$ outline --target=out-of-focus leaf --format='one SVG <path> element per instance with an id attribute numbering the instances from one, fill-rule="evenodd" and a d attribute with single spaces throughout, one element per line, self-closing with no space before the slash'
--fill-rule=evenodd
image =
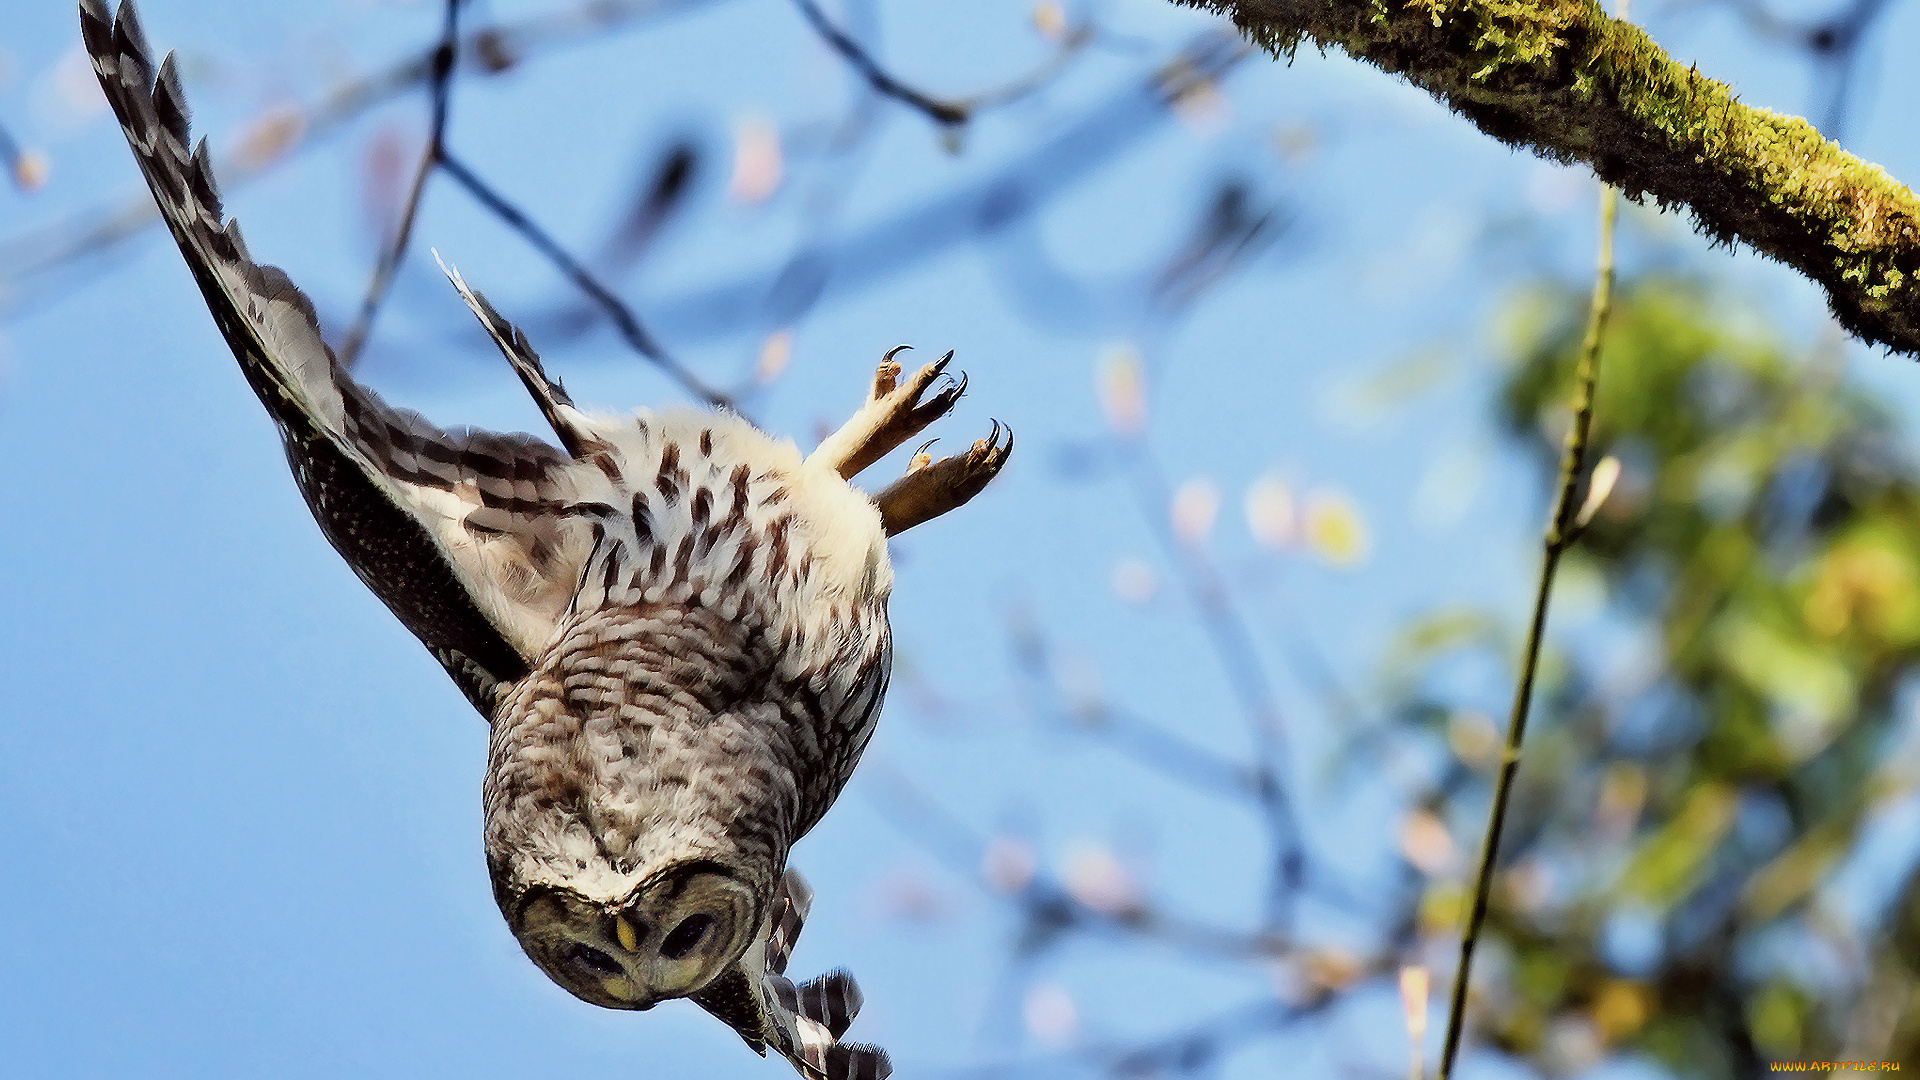
<path id="1" fill-rule="evenodd" d="M 1452 714 L 1447 723 L 1447 734 L 1449 746 L 1461 762 L 1488 775 L 1498 766 L 1503 746 L 1500 732 L 1492 718 L 1478 711 L 1462 710 Z"/>
<path id="2" fill-rule="evenodd" d="M 742 116 L 735 124 L 733 135 L 733 168 L 728 187 L 729 196 L 741 204 L 756 205 L 765 202 L 780 188 L 784 173 L 783 154 L 779 133 L 770 121 L 757 115 Z"/>
<path id="3" fill-rule="evenodd" d="M 1804 1022 L 1808 1004 L 1801 993 L 1786 983 L 1775 981 L 1749 1002 L 1748 1020 L 1756 1045 L 1771 1057 L 1782 1059 L 1799 1057 L 1804 1041 Z"/>
<path id="4" fill-rule="evenodd" d="M 1806 624 L 1814 633 L 1830 638 L 1849 634 L 1883 647 L 1910 648 L 1920 643 L 1920 573 L 1916 573 L 1914 542 L 1901 523 L 1870 519 L 1839 540 L 1817 561 L 1803 605 Z"/>
<path id="5" fill-rule="evenodd" d="M 1209 477 L 1195 476 L 1183 482 L 1175 491 L 1170 505 L 1170 526 L 1175 537 L 1184 545 L 1195 547 L 1202 545 L 1210 534 L 1220 508 L 1221 499 L 1218 487 Z"/>
<path id="6" fill-rule="evenodd" d="M 1644 1025 L 1653 1012 L 1654 1003 L 1648 987 L 1643 983 L 1619 979 L 1607 979 L 1600 987 L 1594 998 L 1591 1011 L 1595 1024 L 1609 1041 L 1617 1041 L 1635 1033 Z"/>
<path id="7" fill-rule="evenodd" d="M 1486 613 L 1466 607 L 1451 607 L 1415 619 L 1401 629 L 1397 640 L 1389 650 L 1382 664 L 1388 672 L 1402 673 L 1416 671 L 1424 667 L 1440 654 L 1457 648 L 1496 641 L 1498 624 Z"/>
<path id="8" fill-rule="evenodd" d="M 1422 895 L 1417 920 L 1422 932 L 1429 935 L 1453 934 L 1457 936 L 1464 923 L 1471 897 L 1464 882 L 1433 883 Z"/>
<path id="9" fill-rule="evenodd" d="M 1858 687 L 1849 668 L 1831 651 L 1750 612 L 1739 611 L 1716 622 L 1713 642 L 1727 668 L 1782 710 L 1805 717 L 1805 721 L 1824 734 L 1851 712 Z M 1796 749 L 1817 749 L 1825 740 L 1795 740 Z M 1794 758 L 1805 757 L 1805 752 L 1793 753 Z"/>
<path id="10" fill-rule="evenodd" d="M 1111 586 L 1116 595 L 1124 602 L 1134 605 L 1146 604 L 1153 600 L 1159 588 L 1158 577 L 1151 564 L 1137 557 L 1128 557 L 1115 561 L 1111 573 Z"/>
<path id="11" fill-rule="evenodd" d="M 1348 496 L 1337 492 L 1320 492 L 1309 498 L 1305 516 L 1305 532 L 1309 545 L 1326 561 L 1337 566 L 1349 566 L 1363 560 L 1368 550 L 1368 537 L 1365 522 Z"/>
<path id="12" fill-rule="evenodd" d="M 1025 997 L 1022 1013 L 1028 1032 L 1043 1045 L 1056 1048 L 1071 1044 L 1078 1032 L 1079 1024 L 1078 1010 L 1073 998 L 1065 988 L 1056 983 L 1042 982 L 1031 987 Z"/>
<path id="13" fill-rule="evenodd" d="M 1420 1060 L 1425 1038 L 1430 990 L 1430 975 L 1425 966 L 1404 966 L 1400 973 L 1400 987 L 1404 1014 L 1409 1035 L 1409 1043 L 1414 1049 L 1415 1061 Z"/>
<path id="14" fill-rule="evenodd" d="M 1671 905 L 1693 889 L 1733 819 L 1735 800 L 1733 793 L 1720 783 L 1701 783 L 1690 792 L 1681 810 L 1645 841 L 1635 853 L 1620 881 L 1620 888 L 1629 895 L 1663 908 Z"/>
<path id="15" fill-rule="evenodd" d="M 1631 831 L 1637 822 L 1646 802 L 1648 790 L 1647 770 L 1639 763 L 1622 761 L 1609 766 L 1602 775 L 1595 813 L 1596 830 L 1604 834 L 1623 834 Z"/>
<path id="16" fill-rule="evenodd" d="M 1257 542 L 1271 549 L 1284 548 L 1294 540 L 1297 530 L 1297 515 L 1290 488 L 1278 475 L 1268 474 L 1258 478 L 1249 488 L 1244 499 L 1244 511 L 1248 529 Z"/>
<path id="17" fill-rule="evenodd" d="M 1816 887 L 1847 850 L 1851 838 L 1859 823 L 1856 813 L 1844 819 L 1826 822 L 1810 831 L 1764 867 L 1750 879 L 1742 897 L 1743 911 L 1756 923 L 1769 922 Z"/>
<path id="18" fill-rule="evenodd" d="M 1140 434 L 1146 424 L 1146 394 L 1141 360 L 1137 352 L 1128 346 L 1113 346 L 1103 354 L 1098 365 L 1096 383 L 1099 399 L 1111 432 L 1122 438 L 1131 438 Z"/>
<path id="19" fill-rule="evenodd" d="M 1419 808 L 1408 813 L 1402 819 L 1399 831 L 1400 852 L 1407 861 L 1429 877 L 1439 877 L 1457 870 L 1459 851 L 1445 823 L 1429 809 Z"/>
<path id="20" fill-rule="evenodd" d="M 791 329 L 783 328 L 772 332 L 763 341 L 757 355 L 752 377 L 755 386 L 765 386 L 773 382 L 785 369 L 791 358 L 794 345 L 794 336 Z"/>

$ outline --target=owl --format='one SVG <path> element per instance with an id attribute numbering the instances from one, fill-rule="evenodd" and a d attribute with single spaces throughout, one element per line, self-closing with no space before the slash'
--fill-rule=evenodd
<path id="1" fill-rule="evenodd" d="M 952 354 L 907 376 L 888 352 L 853 418 L 808 455 L 728 411 L 669 410 L 619 417 L 583 412 L 545 371 L 525 337 L 450 269 L 447 274 L 538 405 L 559 446 L 525 435 L 441 430 L 355 383 L 322 340 L 312 304 L 277 268 L 254 263 L 235 223 L 224 219 L 205 143 L 190 147 L 187 107 L 172 55 L 155 68 L 130 2 L 111 18 L 102 0 L 80 0 L 82 32 L 95 69 L 160 209 L 244 375 L 277 427 L 298 486 L 323 532 L 358 576 L 431 651 L 490 725 L 482 841 L 496 902 L 526 955 L 561 987 L 596 1006 L 640 1010 L 683 996 L 724 1020 L 758 1052 L 779 1051 L 806 1077 L 878 1080 L 891 1070 L 881 1050 L 840 1041 L 861 1001 L 844 971 L 796 986 L 783 972 L 810 902 L 806 886 L 786 865 L 790 848 L 832 805 L 872 734 L 890 674 L 888 537 L 966 503 L 1000 471 L 1013 446 L 1000 427 L 961 454 L 935 462 L 921 449 L 902 476 L 870 499 L 848 481 L 952 409 L 966 383 L 943 375 Z"/>

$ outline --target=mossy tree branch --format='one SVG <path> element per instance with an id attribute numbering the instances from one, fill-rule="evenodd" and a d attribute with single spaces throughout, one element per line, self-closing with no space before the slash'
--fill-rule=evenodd
<path id="1" fill-rule="evenodd" d="M 1920 353 L 1920 200 L 1878 167 L 1843 152 L 1805 121 L 1742 105 L 1729 87 L 1674 62 L 1641 29 L 1609 17 L 1591 0 L 1178 0 L 1226 14 L 1253 40 L 1277 55 L 1289 56 L 1304 41 L 1337 48 L 1415 83 L 1497 139 L 1564 162 L 1582 161 L 1630 197 L 1689 207 L 1703 230 L 1718 241 L 1740 240 L 1824 285 L 1839 322 L 1861 339 L 1907 353 Z"/>

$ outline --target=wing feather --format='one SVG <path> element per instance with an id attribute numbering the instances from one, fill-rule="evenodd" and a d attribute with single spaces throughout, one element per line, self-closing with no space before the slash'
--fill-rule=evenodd
<path id="1" fill-rule="evenodd" d="M 156 68 L 130 0 L 110 19 L 104 0 L 80 0 L 81 30 L 95 70 L 160 209 L 242 371 L 280 431 L 296 479 L 323 532 L 359 576 L 430 649 L 483 714 L 490 714 L 498 685 L 525 676 L 531 653 L 546 639 L 578 572 L 561 541 L 572 516 L 574 459 L 530 436 L 442 430 L 415 414 L 389 407 L 345 373 L 322 338 L 313 305 L 278 268 L 253 263 L 237 225 L 224 217 L 205 141 L 189 150 L 189 112 L 172 55 Z M 532 390 L 537 358 L 515 365 Z M 566 397 L 540 399 L 550 418 Z M 508 327 L 509 341 L 525 342 Z"/>
<path id="2" fill-rule="evenodd" d="M 591 434 L 590 427 L 559 383 L 548 378 L 538 357 L 523 332 L 500 316 L 484 296 L 471 289 L 455 268 L 450 266 L 434 251 L 435 260 L 509 362 L 555 432 L 563 447 L 576 459 L 585 458 L 599 448 L 599 441 Z"/>

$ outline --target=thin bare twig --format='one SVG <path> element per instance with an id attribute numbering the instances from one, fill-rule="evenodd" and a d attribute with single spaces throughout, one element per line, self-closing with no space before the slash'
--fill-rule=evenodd
<path id="1" fill-rule="evenodd" d="M 357 359 L 400 262 L 406 252 L 427 180 L 441 159 L 449 110 L 451 76 L 457 57 L 457 16 L 460 0 L 447 0 L 441 41 L 433 54 L 430 88 L 432 108 L 429 138 L 418 165 L 401 215 L 371 277 L 360 309 L 339 350 L 339 362 L 350 370 Z"/>
<path id="2" fill-rule="evenodd" d="M 1160 725 L 1106 700 L 1070 701 L 1058 677 L 1049 640 L 1034 621 L 1017 613 L 1012 627 L 1014 664 L 1035 689 L 1035 711 L 1073 731 L 1096 737 L 1105 745 L 1143 767 L 1208 794 L 1259 803 L 1263 784 L 1256 768 L 1229 759 Z"/>
<path id="3" fill-rule="evenodd" d="M 711 387 L 674 358 L 649 333 L 636 315 L 522 211 L 488 186 L 453 153 L 443 148 L 439 158 L 440 168 L 551 261 L 567 277 L 605 311 L 623 337 L 644 358 L 664 370 L 690 392 L 713 407 L 738 410 L 733 398 Z"/>
<path id="4" fill-rule="evenodd" d="M 1257 1036 L 1279 1033 L 1294 1021 L 1323 1009 L 1332 999 L 1328 997 L 1304 1004 L 1270 1000 L 1255 1000 L 1182 1031 L 1125 1050 L 1090 1048 L 1082 1053 L 1102 1062 L 1111 1073 L 1123 1077 L 1155 1076 L 1169 1073 L 1202 1074 L 1232 1047 Z"/>
<path id="5" fill-rule="evenodd" d="M 36 187 L 44 173 L 37 167 L 36 158 L 21 147 L 4 123 L 0 123 L 0 168 L 4 168 L 15 188 L 22 191 L 29 191 Z"/>
<path id="6" fill-rule="evenodd" d="M 1292 899 L 1304 883 L 1306 858 L 1299 821 L 1287 789 L 1288 749 L 1282 716 L 1252 636 L 1215 567 L 1199 550 L 1181 543 L 1170 530 L 1171 495 L 1166 480 L 1143 443 L 1134 442 L 1125 447 L 1131 451 L 1133 491 L 1150 528 L 1168 558 L 1177 566 L 1233 694 L 1251 726 L 1256 744 L 1254 783 L 1274 842 L 1275 862 L 1269 887 L 1268 925 L 1285 929 L 1290 922 Z"/>
<path id="7" fill-rule="evenodd" d="M 1811 20 L 1790 19 L 1775 14 L 1760 0 L 1732 0 L 1731 5 L 1758 37 L 1805 48 L 1821 74 L 1826 101 L 1820 128 L 1822 135 L 1841 142 L 1851 100 L 1852 88 L 1868 33 L 1890 5 L 1888 0 L 1854 0 L 1836 12 Z"/>
<path id="8" fill-rule="evenodd" d="M 716 0 L 585 0 L 579 5 L 509 24 L 490 25 L 464 34 L 456 50 L 461 68 L 476 75 L 496 75 L 541 52 L 590 42 L 607 33 L 653 17 L 677 14 L 711 4 Z M 20 283 L 70 262 L 107 250 L 160 221 L 151 193 L 141 184 L 137 193 L 0 240 L 0 281 L 8 285 L 0 310 L 17 309 L 25 293 Z M 370 74 L 349 79 L 297 114 L 297 124 L 282 125 L 268 154 L 249 149 L 221 157 L 216 171 L 227 191 L 330 136 L 372 108 L 433 79 L 438 44 Z"/>
<path id="9" fill-rule="evenodd" d="M 935 98 L 902 82 L 887 72 L 853 39 L 829 20 L 814 0 L 794 0 L 804 17 L 819 36 L 861 74 L 876 91 L 922 112 L 937 123 L 947 126 L 962 124 L 970 118 L 971 110 L 967 104 Z"/>
<path id="10" fill-rule="evenodd" d="M 1286 955 L 1292 945 L 1286 938 L 1272 933 L 1251 932 L 1200 922 L 1160 910 L 1139 896 L 1118 907 L 1094 906 L 1080 899 L 1058 880 L 1036 867 L 1029 878 L 1012 890 L 997 887 L 990 890 L 1019 906 L 1030 929 L 1029 942 L 1044 940 L 1070 929 L 1110 932 L 1203 956 L 1231 960 L 1271 959 Z M 884 761 L 869 760 L 864 767 L 870 782 L 866 790 L 885 803 L 887 820 L 962 877 L 978 882 L 989 844 Z"/>
<path id="11" fill-rule="evenodd" d="M 1257 768 L 1232 761 L 1170 731 L 1166 727 L 1108 703 L 1101 703 L 1096 710 L 1078 719 L 1075 728 L 1101 736 L 1106 745 L 1144 767 L 1206 793 L 1231 799 L 1260 798 L 1263 780 Z"/>
<path id="12" fill-rule="evenodd" d="M 1062 73 L 1077 55 L 1097 38 L 1096 27 L 1091 23 L 1082 23 L 1067 30 L 1060 39 L 1057 48 L 1032 71 L 1001 84 L 958 99 L 956 103 L 970 115 L 1012 103 L 1030 96 Z"/>
<path id="13" fill-rule="evenodd" d="M 1519 678 L 1516 686 L 1505 747 L 1476 878 L 1474 900 L 1462 938 L 1460 960 L 1453 986 L 1438 1080 L 1450 1079 L 1461 1042 L 1473 954 L 1485 922 L 1501 835 L 1517 773 L 1555 574 L 1564 551 L 1578 537 L 1581 500 L 1576 497 L 1585 473 L 1584 462 L 1591 429 L 1599 350 L 1611 306 L 1614 277 L 1613 239 L 1618 193 L 1612 186 L 1601 185 L 1598 257 L 1588 323 L 1575 372 L 1573 419 L 1566 437 L 1553 513 L 1544 535 L 1544 554 Z"/>

